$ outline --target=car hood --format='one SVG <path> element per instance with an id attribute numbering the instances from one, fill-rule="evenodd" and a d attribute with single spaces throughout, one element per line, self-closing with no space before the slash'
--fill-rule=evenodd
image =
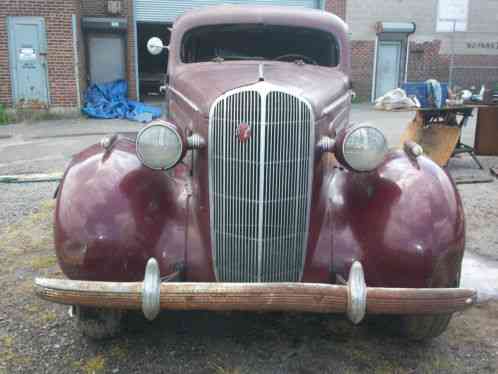
<path id="1" fill-rule="evenodd" d="M 172 88 L 188 99 L 199 108 L 203 115 L 207 116 L 211 106 L 218 97 L 230 90 L 257 83 L 259 79 L 260 64 L 264 64 L 263 70 L 265 82 L 287 89 L 292 89 L 311 104 L 315 112 L 315 118 L 319 119 L 325 107 L 348 91 L 349 87 L 349 80 L 346 74 L 338 69 L 311 65 L 301 65 L 283 62 L 252 62 L 225 62 L 219 63 L 215 62 L 191 64 L 178 66 L 170 83 Z"/>

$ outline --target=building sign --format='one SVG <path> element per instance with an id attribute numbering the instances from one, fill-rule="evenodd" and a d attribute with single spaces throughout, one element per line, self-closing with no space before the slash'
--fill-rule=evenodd
<path id="1" fill-rule="evenodd" d="M 468 16 L 469 10 L 469 4 L 468 0 L 438 0 L 438 14 L 436 30 L 438 32 L 463 32 L 467 31 Z"/>
<path id="2" fill-rule="evenodd" d="M 469 49 L 477 49 L 494 50 L 498 50 L 498 40 L 494 41 L 467 41 L 465 46 Z"/>
<path id="3" fill-rule="evenodd" d="M 27 61 L 36 60 L 36 54 L 33 48 L 21 48 L 19 54 L 19 59 L 22 61 Z"/>
<path id="4" fill-rule="evenodd" d="M 455 55 L 468 55 L 491 56 L 498 56 L 498 38 L 493 38 L 488 34 L 484 33 L 482 34 L 472 33 L 470 34 L 462 34 L 455 38 L 453 48 Z M 452 50 L 452 38 L 442 38 L 440 54 L 451 54 Z"/>

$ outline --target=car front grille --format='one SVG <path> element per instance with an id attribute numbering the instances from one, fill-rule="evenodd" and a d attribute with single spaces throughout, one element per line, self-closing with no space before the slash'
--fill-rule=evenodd
<path id="1" fill-rule="evenodd" d="M 215 271 L 218 281 L 233 282 L 294 282 L 301 280 L 307 244 L 309 219 L 314 136 L 314 121 L 312 112 L 308 103 L 296 95 L 282 91 L 264 82 L 252 86 L 232 91 L 219 98 L 211 108 L 209 126 L 209 156 L 211 235 Z"/>

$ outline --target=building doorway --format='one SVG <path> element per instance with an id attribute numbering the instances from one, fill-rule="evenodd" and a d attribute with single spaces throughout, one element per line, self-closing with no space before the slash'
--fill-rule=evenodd
<path id="1" fill-rule="evenodd" d="M 377 64 L 377 69 L 375 89 L 375 98 L 382 96 L 392 89 L 399 87 L 401 66 L 402 48 L 402 41 L 379 41 L 378 45 Z"/>
<path id="2" fill-rule="evenodd" d="M 155 37 L 159 37 L 162 41 L 164 45 L 169 45 L 170 41 L 170 30 L 171 24 L 157 23 L 145 23 L 137 23 L 137 33 L 139 84 L 140 95 L 143 100 L 149 97 L 155 97 L 161 95 L 160 88 L 166 84 L 166 78 L 169 54 L 167 48 L 160 55 L 151 55 L 147 49 L 147 43 L 150 38 Z"/>
<path id="3" fill-rule="evenodd" d="M 48 89 L 47 46 L 45 25 L 43 17 L 8 17 L 10 67 L 12 75 L 12 85 L 14 102 L 16 106 L 25 106 L 33 108 L 46 108 L 49 100 Z"/>
<path id="4" fill-rule="evenodd" d="M 406 81 L 407 76 L 409 39 L 409 35 L 413 34 L 416 30 L 416 24 L 413 22 L 379 22 L 376 24 L 377 32 L 377 36 L 375 52 L 375 58 L 373 74 L 372 95 L 372 101 L 384 95 L 391 90 L 400 87 L 402 83 Z"/>
<path id="5" fill-rule="evenodd" d="M 125 38 L 123 34 L 103 33 L 98 33 L 92 32 L 87 34 L 87 39 L 89 55 L 88 59 L 89 67 L 89 78 L 90 84 L 96 84 L 110 82 L 117 80 L 126 79 L 125 44 Z"/>

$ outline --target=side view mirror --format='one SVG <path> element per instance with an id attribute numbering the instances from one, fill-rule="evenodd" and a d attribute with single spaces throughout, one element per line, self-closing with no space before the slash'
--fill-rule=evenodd
<path id="1" fill-rule="evenodd" d="M 148 40 L 147 45 L 147 49 L 150 54 L 154 55 L 158 55 L 162 53 L 163 49 L 168 49 L 168 46 L 164 46 L 162 40 L 157 37 L 153 37 Z"/>

